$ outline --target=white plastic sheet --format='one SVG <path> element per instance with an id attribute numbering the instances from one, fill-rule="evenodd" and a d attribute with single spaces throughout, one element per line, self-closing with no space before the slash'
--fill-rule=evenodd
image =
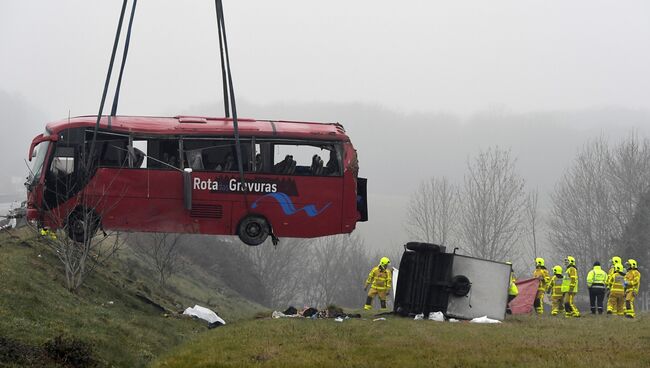
<path id="1" fill-rule="evenodd" d="M 489 318 L 486 316 L 481 316 L 483 317 L 478 317 L 471 320 L 470 319 L 470 323 L 477 323 L 490 324 L 501 323 L 501 321 Z"/>
<path id="2" fill-rule="evenodd" d="M 196 317 L 204 320 L 211 323 L 219 322 L 224 325 L 227 323 L 223 319 L 216 314 L 216 313 L 209 309 L 198 305 L 196 305 L 192 308 L 187 308 L 183 313 L 184 315 L 188 315 Z"/>
<path id="3" fill-rule="evenodd" d="M 423 320 L 424 318 L 424 314 L 417 314 L 414 318 L 414 320 Z"/>

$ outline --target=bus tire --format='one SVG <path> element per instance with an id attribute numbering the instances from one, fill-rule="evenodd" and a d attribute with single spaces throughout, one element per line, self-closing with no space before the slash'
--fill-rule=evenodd
<path id="1" fill-rule="evenodd" d="M 93 238 L 99 228 L 100 220 L 99 216 L 91 209 L 77 208 L 68 216 L 67 223 L 67 231 L 69 238 L 76 242 L 82 243 L 89 239 Z M 87 231 L 85 231 L 87 222 L 88 222 Z"/>
<path id="2" fill-rule="evenodd" d="M 270 226 L 267 220 L 263 216 L 249 215 L 240 221 L 238 228 L 238 235 L 241 241 L 250 246 L 256 246 L 261 244 L 266 240 L 270 233 Z"/>

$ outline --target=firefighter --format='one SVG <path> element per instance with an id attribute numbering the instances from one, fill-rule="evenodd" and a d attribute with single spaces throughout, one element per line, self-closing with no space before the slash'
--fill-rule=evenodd
<path id="1" fill-rule="evenodd" d="M 551 304 L 552 306 L 551 315 L 554 316 L 564 309 L 563 306 L 563 299 L 562 286 L 564 277 L 562 267 L 558 265 L 552 267 L 553 275 L 548 284 L 548 288 L 547 292 L 551 294 Z"/>
<path id="2" fill-rule="evenodd" d="M 608 297 L 607 296 L 608 304 L 607 309 L 610 310 L 615 309 L 615 305 L 609 305 L 610 301 L 614 302 L 615 300 L 616 299 L 611 299 L 610 300 L 609 295 L 611 292 L 611 286 L 609 283 L 609 281 L 616 271 L 615 270 L 615 266 L 616 264 L 620 264 L 622 269 L 624 267 L 623 266 L 621 258 L 617 256 L 613 256 L 610 261 L 610 268 L 608 271 L 608 276 L 607 280 L 608 280 L 606 285 Z"/>
<path id="3" fill-rule="evenodd" d="M 610 291 L 608 301 L 607 314 L 614 314 L 622 316 L 624 315 L 625 294 L 624 286 L 625 278 L 625 274 L 623 270 L 623 265 L 617 262 L 614 266 L 614 272 L 608 279 L 608 283 Z"/>
<path id="4" fill-rule="evenodd" d="M 535 258 L 536 267 L 533 273 L 533 277 L 539 279 L 538 289 L 536 297 L 534 304 L 537 314 L 544 314 L 544 307 L 543 303 L 544 295 L 548 287 L 550 279 L 549 273 L 544 264 L 545 263 L 543 258 Z"/>
<path id="5" fill-rule="evenodd" d="M 637 267 L 637 263 L 634 259 L 629 259 L 626 263 L 627 273 L 624 280 L 625 296 L 625 316 L 628 318 L 635 318 L 634 303 L 634 298 L 638 295 L 641 275 Z"/>
<path id="6" fill-rule="evenodd" d="M 515 283 L 516 281 L 515 275 L 513 270 L 512 267 L 512 263 L 510 262 L 506 262 L 507 264 L 511 266 L 510 279 L 509 287 L 508 292 L 508 298 L 506 308 L 506 313 L 508 314 L 512 314 L 512 312 L 510 308 L 510 303 L 513 299 L 517 297 L 518 293 L 518 289 Z"/>
<path id="7" fill-rule="evenodd" d="M 608 274 L 603 271 L 599 262 L 597 260 L 594 264 L 593 269 L 588 273 L 587 280 L 587 284 L 589 292 L 591 314 L 596 314 L 596 310 L 601 315 L 603 312 L 603 303 L 606 290 L 606 285 Z"/>
<path id="8" fill-rule="evenodd" d="M 377 295 L 380 301 L 381 309 L 386 309 L 386 300 L 389 289 L 390 290 L 392 283 L 392 272 L 388 267 L 391 261 L 386 257 L 382 257 L 378 265 L 371 270 L 367 279 L 364 290 L 368 290 L 369 285 L 371 290 L 368 293 L 364 309 L 368 310 L 372 309 L 372 303 L 375 296 Z"/>
<path id="9" fill-rule="evenodd" d="M 580 313 L 574 302 L 574 298 L 578 291 L 578 274 L 575 262 L 575 258 L 571 256 L 567 256 L 565 260 L 566 269 L 563 280 L 562 291 L 564 294 L 565 317 L 580 317 Z"/>

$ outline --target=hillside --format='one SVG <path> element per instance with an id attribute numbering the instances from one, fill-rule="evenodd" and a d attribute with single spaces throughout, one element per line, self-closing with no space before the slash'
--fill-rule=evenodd
<path id="1" fill-rule="evenodd" d="M 248 318 L 261 308 L 230 289 L 219 276 L 191 264 L 186 265 L 182 273 L 170 279 L 166 290 L 160 290 L 153 272 L 127 245 L 104 267 L 98 269 L 77 293 L 70 293 L 64 287 L 62 266 L 51 250 L 47 248 L 29 230 L 25 229 L 11 234 L 0 233 L 0 366 L 58 366 L 57 360 L 44 353 L 44 346 L 58 346 L 61 350 L 69 349 L 89 355 L 100 366 L 143 367 L 169 349 L 207 331 L 206 324 L 200 321 L 179 317 L 176 312 L 197 304 L 211 308 L 228 322 Z M 61 336 L 57 344 L 51 343 Z"/>
<path id="2" fill-rule="evenodd" d="M 592 367 L 650 367 L 650 353 L 647 348 L 650 338 L 650 316 L 643 314 L 636 320 L 603 316 L 572 319 L 530 316 L 508 318 L 505 323 L 497 325 L 478 325 L 465 322 L 458 323 L 421 321 L 398 317 L 388 317 L 386 321 L 373 321 L 372 315 L 364 314 L 365 318 L 359 320 L 353 319 L 339 323 L 332 320 L 291 319 L 246 321 L 210 331 L 199 341 L 193 341 L 173 351 L 153 366 L 162 368 L 181 367 L 232 367 L 260 365 L 266 367 L 370 367 L 379 366 L 402 367 Z"/>

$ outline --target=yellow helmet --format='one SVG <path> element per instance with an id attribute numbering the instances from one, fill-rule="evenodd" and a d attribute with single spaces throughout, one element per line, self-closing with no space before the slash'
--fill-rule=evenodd
<path id="1" fill-rule="evenodd" d="M 565 260 L 565 264 L 568 266 L 571 265 L 575 266 L 575 258 L 571 256 L 567 256 Z"/>
<path id="2" fill-rule="evenodd" d="M 623 270 L 623 265 L 620 263 L 616 263 L 614 266 L 615 273 L 616 272 L 622 272 Z"/>
<path id="3" fill-rule="evenodd" d="M 544 266 L 544 259 L 539 257 L 535 259 L 536 265 L 542 267 Z"/>
<path id="4" fill-rule="evenodd" d="M 627 268 L 630 269 L 636 269 L 637 267 L 637 262 L 635 260 L 631 259 L 629 259 L 626 263 Z"/>
<path id="5" fill-rule="evenodd" d="M 388 257 L 382 257 L 379 264 L 382 266 L 386 266 L 391 263 L 390 262 L 390 261 Z"/>
<path id="6" fill-rule="evenodd" d="M 552 270 L 553 270 L 554 274 L 558 275 L 562 274 L 563 270 L 561 266 L 559 265 L 555 265 Z"/>
<path id="7" fill-rule="evenodd" d="M 611 260 L 612 264 L 622 264 L 622 262 L 621 258 L 617 256 L 613 256 Z"/>

